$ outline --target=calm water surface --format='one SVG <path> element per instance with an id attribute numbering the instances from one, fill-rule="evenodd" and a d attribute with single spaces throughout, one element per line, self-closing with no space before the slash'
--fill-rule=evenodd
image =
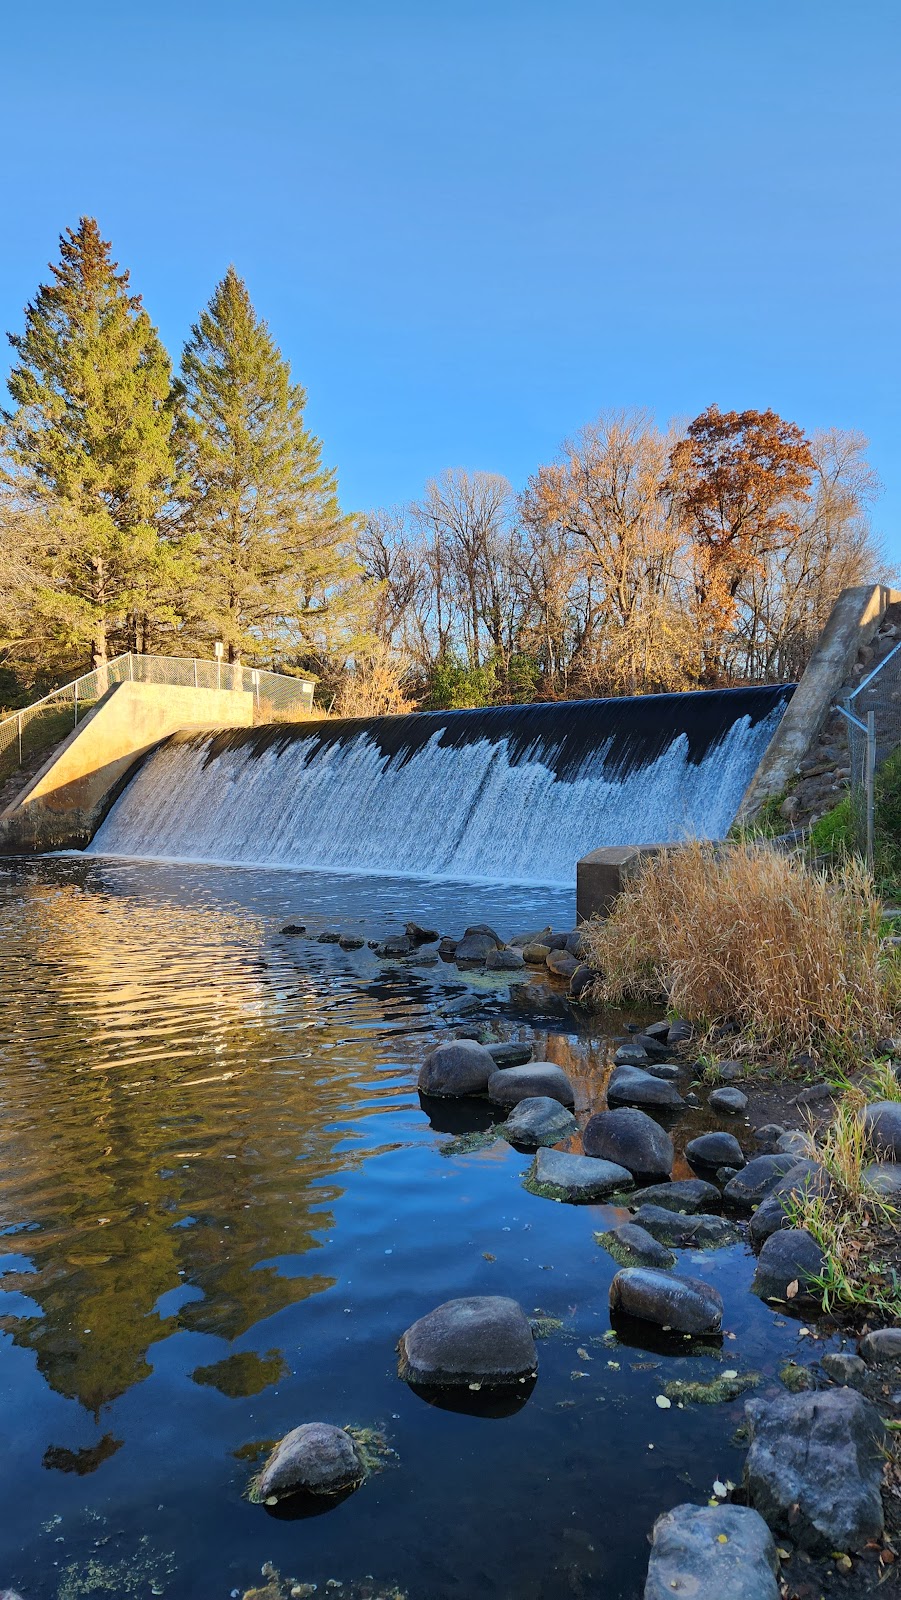
<path id="1" fill-rule="evenodd" d="M 723 1350 L 697 1356 L 610 1342 L 606 1295 L 615 1266 L 592 1236 L 616 1217 L 608 1208 L 560 1206 L 526 1194 L 519 1182 L 529 1160 L 502 1142 L 455 1154 L 451 1137 L 491 1121 L 488 1111 L 450 1106 L 431 1122 L 414 1088 L 419 1060 L 435 1033 L 477 1007 L 505 1035 L 544 1035 L 538 1051 L 567 1066 L 584 1107 L 601 1103 L 610 1039 L 577 1021 L 559 992 L 533 982 L 516 990 L 439 965 L 387 966 L 371 955 L 280 935 L 286 917 L 371 937 L 398 930 L 408 916 L 458 935 L 466 922 L 489 920 L 506 936 L 546 921 L 571 925 L 571 895 L 562 892 L 65 859 L 6 864 L 0 871 L 0 1504 L 0 1580 L 31 1600 L 77 1600 L 84 1595 L 224 1600 L 260 1583 L 262 1566 L 347 1597 L 368 1577 L 415 1600 L 638 1599 L 654 1516 L 681 1500 L 707 1500 L 714 1479 L 739 1479 L 743 1452 L 731 1441 L 743 1404 L 659 1409 L 654 1400 L 671 1377 L 712 1378 L 725 1366 L 761 1372 L 764 1383 L 810 1340 L 747 1294 L 751 1263 L 743 1246 L 680 1260 L 682 1268 L 717 1283 L 727 1303 Z M 396 1379 L 394 1345 L 407 1324 L 445 1298 L 498 1291 L 563 1325 L 541 1343 L 538 1384 L 513 1415 L 468 1414 L 427 1404 Z M 382 1430 L 393 1454 L 359 1492 L 325 1515 L 290 1520 L 244 1499 L 255 1449 L 307 1419 Z"/>

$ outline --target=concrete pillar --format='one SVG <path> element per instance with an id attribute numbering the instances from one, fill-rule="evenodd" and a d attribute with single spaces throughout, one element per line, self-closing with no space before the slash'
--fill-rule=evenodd
<path id="1" fill-rule="evenodd" d="M 643 860 L 668 847 L 658 844 L 643 846 L 621 846 L 600 848 L 580 859 L 577 864 L 576 908 L 578 923 L 595 915 L 606 916 L 628 880 L 639 868 Z"/>

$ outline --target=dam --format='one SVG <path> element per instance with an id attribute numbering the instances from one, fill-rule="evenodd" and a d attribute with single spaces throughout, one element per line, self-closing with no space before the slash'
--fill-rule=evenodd
<path id="1" fill-rule="evenodd" d="M 89 847 L 94 855 L 459 879 L 572 885 L 577 858 L 599 846 L 724 837 L 793 692 L 792 684 L 625 698 L 286 724 L 172 735 L 145 758 Z"/>

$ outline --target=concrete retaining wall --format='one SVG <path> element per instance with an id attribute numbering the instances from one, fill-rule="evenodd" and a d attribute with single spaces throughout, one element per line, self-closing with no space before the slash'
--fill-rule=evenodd
<path id="1" fill-rule="evenodd" d="M 901 599 L 901 592 L 879 584 L 845 589 L 836 602 L 809 663 L 768 748 L 753 777 L 738 812 L 737 822 L 750 822 L 767 799 L 783 791 L 822 728 L 837 693 L 848 676 L 861 647 L 871 642 L 889 605 Z"/>
<path id="2" fill-rule="evenodd" d="M 180 730 L 252 726 L 254 717 L 254 696 L 250 693 L 125 682 L 113 686 L 0 816 L 0 852 L 9 854 L 84 847 L 88 844 L 134 765 L 163 739 Z"/>

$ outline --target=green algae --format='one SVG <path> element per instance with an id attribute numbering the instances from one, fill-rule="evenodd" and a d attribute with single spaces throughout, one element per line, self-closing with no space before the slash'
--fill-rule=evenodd
<path id="1" fill-rule="evenodd" d="M 488 1147 L 496 1142 L 500 1136 L 497 1128 L 493 1124 L 489 1129 L 472 1131 L 449 1139 L 439 1146 L 439 1152 L 442 1156 L 451 1157 L 471 1153 Z"/>
<path id="2" fill-rule="evenodd" d="M 631 1250 L 623 1242 L 616 1238 L 614 1229 L 606 1232 L 594 1234 L 595 1242 L 605 1249 L 619 1266 L 627 1267 L 643 1263 L 640 1254 Z M 666 1266 L 670 1267 L 674 1265 L 676 1258 L 671 1252 Z"/>
<path id="3" fill-rule="evenodd" d="M 811 1389 L 814 1385 L 814 1380 L 809 1369 L 791 1361 L 781 1368 L 778 1375 L 784 1386 L 792 1393 L 796 1393 Z"/>
<path id="4" fill-rule="evenodd" d="M 735 1399 L 747 1390 L 759 1386 L 761 1380 L 758 1373 L 724 1374 L 707 1382 L 680 1380 L 673 1380 L 665 1385 L 664 1392 L 667 1398 L 676 1402 L 707 1405 L 727 1402 Z"/>
<path id="5" fill-rule="evenodd" d="M 82 1600 L 86 1597 L 111 1595 L 120 1600 L 143 1600 L 146 1595 L 165 1595 L 167 1582 L 175 1572 L 175 1555 L 154 1550 L 147 1535 L 139 1540 L 135 1556 L 112 1563 L 103 1562 L 95 1558 L 83 1563 L 73 1563 L 64 1569 L 57 1593 L 57 1600 Z"/>

